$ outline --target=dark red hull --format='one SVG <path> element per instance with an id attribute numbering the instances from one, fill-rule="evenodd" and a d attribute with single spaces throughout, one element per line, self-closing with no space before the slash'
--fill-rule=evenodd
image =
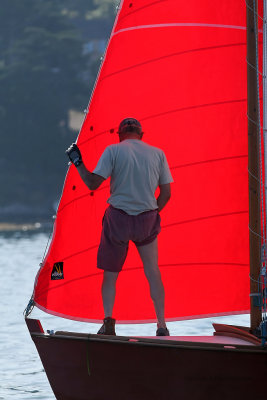
<path id="1" fill-rule="evenodd" d="M 54 335 L 47 335 L 42 332 L 41 325 L 35 320 L 26 320 L 33 340 L 36 346 L 55 396 L 59 400 L 164 400 L 168 399 L 191 400 L 235 400 L 252 398 L 256 400 L 266 400 L 267 348 L 259 345 L 226 345 L 218 343 L 203 343 L 121 337 L 109 337 L 63 332 L 58 332 Z"/>

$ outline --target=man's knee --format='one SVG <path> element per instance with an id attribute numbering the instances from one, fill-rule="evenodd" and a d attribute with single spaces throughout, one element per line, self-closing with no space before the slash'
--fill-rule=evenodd
<path id="1" fill-rule="evenodd" d="M 151 265 L 152 264 L 148 265 L 144 265 L 144 271 L 146 276 L 148 280 L 151 280 L 156 281 L 161 280 L 161 274 L 159 268 L 157 264 Z"/>
<path id="2" fill-rule="evenodd" d="M 104 271 L 103 278 L 103 282 L 107 283 L 108 284 L 116 283 L 116 281 L 118 277 L 118 273 L 116 272 Z"/>

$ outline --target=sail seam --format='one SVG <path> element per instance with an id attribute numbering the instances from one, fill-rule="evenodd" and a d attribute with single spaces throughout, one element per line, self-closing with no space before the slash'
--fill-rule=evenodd
<path id="1" fill-rule="evenodd" d="M 246 214 L 249 212 L 247 211 L 238 211 L 236 212 L 228 213 L 215 215 L 204 217 L 202 217 L 190 220 L 176 222 L 171 224 L 163 225 L 162 224 L 162 229 L 171 227 L 176 225 L 180 225 L 184 224 L 191 223 L 198 221 L 201 221 L 209 219 L 216 218 L 224 217 L 241 214 Z M 68 259 L 81 254 L 88 251 L 96 249 L 98 246 L 98 244 L 85 249 L 84 249 L 80 251 L 69 255 L 63 258 L 61 258 L 62 261 L 66 261 Z M 244 265 L 242 264 L 233 264 L 236 265 Z M 167 266 L 163 264 L 159 266 Z M 229 264 L 227 263 L 221 263 L 224 264 Z M 201 263 L 196 263 L 199 264 L 203 264 Z M 205 265 L 208 263 L 204 263 Z M 217 264 L 219 264 L 220 263 L 215 263 Z M 184 265 L 183 262 L 182 265 Z M 215 264 L 214 263 L 210 263 L 213 264 Z M 130 268 L 133 269 L 135 268 Z"/>
<path id="2" fill-rule="evenodd" d="M 192 263 L 184 262 L 185 263 L 180 262 L 180 263 L 159 264 L 159 268 L 171 267 L 175 267 L 180 266 L 178 267 L 187 266 L 185 267 L 192 266 L 208 266 L 221 265 L 228 266 L 245 267 L 249 267 L 249 263 L 244 263 L 224 262 L 190 262 Z M 128 272 L 136 270 L 143 270 L 143 266 L 140 266 L 136 267 L 131 267 L 125 268 L 120 272 Z"/>
<path id="3" fill-rule="evenodd" d="M 159 265 L 159 267 L 163 267 L 182 266 L 190 266 L 199 265 L 204 266 L 204 265 L 208 266 L 215 265 L 236 266 L 248 267 L 249 265 L 249 263 L 242 263 L 224 262 L 197 262 L 193 263 L 183 263 L 169 264 L 165 264 Z"/>
<path id="4" fill-rule="evenodd" d="M 204 51 L 215 50 L 232 47 L 240 46 L 244 46 L 247 44 L 242 42 L 240 43 L 233 43 L 224 45 L 212 46 L 200 48 L 195 48 L 166 55 L 152 59 L 146 61 L 138 64 L 132 65 L 128 67 L 113 72 L 102 77 L 99 81 L 100 82 L 112 76 L 132 69 L 144 66 L 145 65 L 156 62 L 161 61 L 167 58 L 179 56 L 184 56 L 182 55 L 200 52 Z"/>
<path id="5" fill-rule="evenodd" d="M 246 98 L 244 99 L 228 100 L 219 102 L 202 104 L 185 107 L 175 109 L 166 111 L 148 116 L 143 118 L 139 118 L 140 122 L 148 120 L 153 118 L 157 118 L 163 116 L 173 113 L 187 111 L 198 109 L 206 107 L 218 106 L 227 104 L 238 103 L 246 102 L 247 100 Z M 110 133 L 110 130 L 107 130 L 100 132 L 95 135 L 88 138 L 80 143 L 79 142 L 79 146 L 81 146 L 90 141 L 94 139 L 98 136 L 105 134 Z"/>
<path id="6" fill-rule="evenodd" d="M 97 276 L 99 276 L 103 275 L 102 269 L 100 272 L 98 272 L 90 274 L 77 277 L 62 283 L 58 283 L 57 281 L 57 285 L 52 287 L 53 286 L 49 286 L 39 291 L 38 296 L 35 296 L 34 300 L 36 305 L 37 301 L 38 302 L 40 297 L 44 295 L 44 294 L 58 289 L 64 287 L 62 286 L 67 286 L 72 284 L 74 282 L 80 281 L 86 279 Z"/>
<path id="7" fill-rule="evenodd" d="M 206 160 L 199 161 L 185 164 L 183 164 L 171 167 L 170 169 L 172 170 L 182 168 L 204 164 L 208 163 L 224 161 L 247 158 L 249 156 L 247 155 L 240 155 L 238 156 L 234 156 L 222 158 Z"/>
<path id="8" fill-rule="evenodd" d="M 75 256 L 77 256 L 88 251 L 93 250 L 97 248 L 98 248 L 98 244 L 95 245 L 90 247 L 89 247 L 80 251 L 67 256 L 63 258 L 61 258 L 62 261 L 66 261 L 66 260 Z"/>
<path id="9" fill-rule="evenodd" d="M 241 214 L 248 214 L 248 210 L 244 210 L 246 211 L 239 211 L 227 213 L 212 215 L 204 217 L 201 217 L 189 220 L 175 222 L 170 224 L 162 225 L 162 228 L 167 228 L 172 226 L 185 224 L 192 223 L 209 219 L 225 217 Z"/>
<path id="10" fill-rule="evenodd" d="M 211 103 L 200 104 L 186 107 L 184 107 L 159 113 L 142 118 L 140 121 L 144 121 L 149 119 L 156 118 L 173 113 L 178 112 L 188 111 L 190 110 L 203 108 L 207 107 L 218 106 L 228 104 L 239 103 L 246 102 L 247 101 L 246 97 L 245 99 L 229 100 Z"/>
<path id="11" fill-rule="evenodd" d="M 165 23 L 163 24 L 156 24 L 133 26 L 134 27 L 124 28 L 119 30 L 113 33 L 111 37 L 113 37 L 118 34 L 130 31 L 144 29 L 162 28 L 179 27 L 191 27 L 216 28 L 229 29 L 242 30 L 246 31 L 246 27 L 242 26 L 218 24 L 195 23 Z"/>
<path id="12" fill-rule="evenodd" d="M 159 264 L 159 268 L 173 267 L 178 266 L 202 266 L 223 265 L 231 267 L 231 266 L 240 267 L 249 267 L 249 263 L 245 264 L 246 263 L 221 262 L 201 262 L 197 263 L 197 262 L 188 263 L 175 263 L 163 264 Z M 101 271 L 94 273 L 77 277 L 73 279 L 66 282 L 61 283 L 57 283 L 57 285 L 53 287 L 47 287 L 39 292 L 38 297 L 34 299 L 36 305 L 39 300 L 45 293 L 53 291 L 63 287 L 63 286 L 67 286 L 75 282 L 94 277 L 103 275 L 102 269 Z M 143 266 L 138 266 L 136 267 L 131 267 L 125 268 L 120 272 L 124 273 L 139 270 L 143 270 Z M 77 253 L 67 257 L 68 258 L 78 255 Z M 82 253 L 82 250 L 79 254 Z M 83 251 L 87 251 L 87 249 Z M 66 259 L 61 260 L 67 260 Z"/>
<path id="13" fill-rule="evenodd" d="M 206 160 L 199 161 L 191 163 L 174 166 L 170 167 L 171 171 L 172 170 L 194 166 L 216 162 L 226 161 L 239 159 L 243 159 L 249 157 L 246 155 L 238 155 L 240 156 L 235 156 L 222 158 Z M 58 213 L 62 211 L 66 207 L 73 203 L 73 202 L 81 200 L 87 197 L 92 195 L 92 191 L 83 195 L 73 199 L 67 203 L 63 205 L 59 210 L 58 208 Z M 104 190 L 110 188 L 108 187 L 110 186 L 106 185 L 99 188 L 98 187 L 98 191 Z"/>
<path id="14" fill-rule="evenodd" d="M 154 1 L 154 2 L 141 7 L 139 7 L 139 8 L 124 15 L 120 18 L 120 22 L 121 21 L 129 16 L 131 16 L 131 15 L 141 11 L 142 10 L 156 5 L 156 4 L 168 1 L 169 0 L 157 0 L 159 1 Z"/>
<path id="15" fill-rule="evenodd" d="M 59 209 L 58 208 L 58 213 L 60 212 L 66 207 L 74 202 L 85 198 L 89 196 L 92 196 L 92 193 L 104 190 L 109 188 L 108 184 L 103 186 L 94 191 L 89 191 L 89 192 L 85 194 L 75 198 L 66 203 Z"/>

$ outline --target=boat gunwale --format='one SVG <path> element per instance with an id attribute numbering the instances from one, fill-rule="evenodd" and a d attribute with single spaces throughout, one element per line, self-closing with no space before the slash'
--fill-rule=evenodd
<path id="1" fill-rule="evenodd" d="M 32 339 L 49 339 L 49 340 L 53 339 L 57 340 L 61 339 L 66 340 L 72 340 L 90 342 L 98 342 L 114 344 L 127 344 L 135 346 L 155 347 L 166 348 L 174 348 L 194 350 L 214 351 L 223 351 L 252 353 L 254 352 L 267 354 L 267 346 L 247 344 L 247 345 L 220 343 L 194 342 L 187 341 L 165 340 L 132 336 L 115 336 L 111 338 L 105 335 L 90 334 L 73 332 L 58 331 L 53 334 L 31 332 Z"/>

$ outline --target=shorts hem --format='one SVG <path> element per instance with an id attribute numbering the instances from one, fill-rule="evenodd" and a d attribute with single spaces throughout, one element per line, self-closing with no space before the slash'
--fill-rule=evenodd
<path id="1" fill-rule="evenodd" d="M 117 273 L 122 271 L 122 268 L 118 270 L 116 268 L 116 270 L 109 267 L 108 268 L 101 266 L 97 266 L 98 269 L 105 271 Z"/>
<path id="2" fill-rule="evenodd" d="M 136 246 L 137 247 L 141 247 L 151 243 L 157 238 L 158 234 L 154 236 L 149 238 L 149 239 L 143 241 L 139 243 L 138 242 L 134 242 L 134 243 Z"/>

